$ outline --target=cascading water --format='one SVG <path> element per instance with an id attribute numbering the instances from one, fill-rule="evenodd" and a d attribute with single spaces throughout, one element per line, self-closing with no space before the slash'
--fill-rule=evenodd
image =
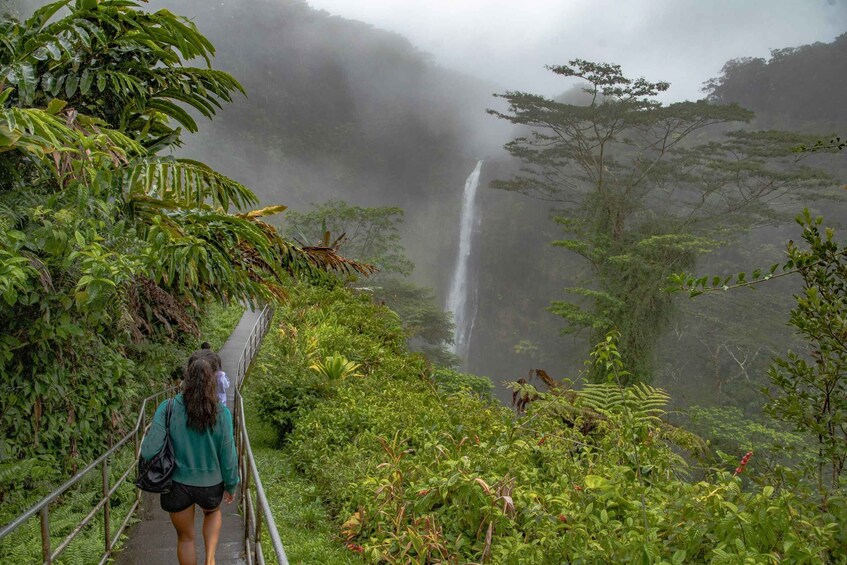
<path id="1" fill-rule="evenodd" d="M 462 357 L 467 356 L 475 315 L 475 303 L 471 309 L 472 296 L 476 296 L 468 286 L 468 268 L 470 260 L 473 230 L 476 219 L 476 195 L 483 161 L 479 160 L 465 183 L 462 204 L 459 243 L 454 271 L 447 302 L 447 309 L 453 313 L 456 330 L 453 352 Z"/>

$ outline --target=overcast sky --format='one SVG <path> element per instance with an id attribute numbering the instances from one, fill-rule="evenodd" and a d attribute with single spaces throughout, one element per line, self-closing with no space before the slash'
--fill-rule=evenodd
<path id="1" fill-rule="evenodd" d="M 728 59 L 745 56 L 767 57 L 770 49 L 801 45 L 817 41 L 828 42 L 847 31 L 847 0 L 306 0 L 313 7 L 402 34 L 421 50 L 433 55 L 437 63 L 485 78 L 505 89 L 526 91 L 552 96 L 567 90 L 567 83 L 543 68 L 545 64 L 563 64 L 574 57 L 621 64 L 626 75 L 672 82 L 664 100 L 698 99 L 702 83 L 717 74 Z"/>

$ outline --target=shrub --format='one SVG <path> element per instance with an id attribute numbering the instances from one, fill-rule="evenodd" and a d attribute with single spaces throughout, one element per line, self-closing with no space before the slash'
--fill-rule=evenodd
<path id="1" fill-rule="evenodd" d="M 276 328 L 260 353 L 256 392 L 264 416 L 287 435 L 282 457 L 288 458 L 325 504 L 348 547 L 361 548 L 367 561 L 378 563 L 686 563 L 843 562 L 847 557 L 838 523 L 845 517 L 843 498 L 832 497 L 826 514 L 798 492 L 775 488 L 764 475 L 746 489 L 737 470 L 740 455 L 704 475 L 704 480 L 691 480 L 678 444 L 691 434 L 665 424 L 660 418 L 668 395 L 647 385 L 621 390 L 614 381 L 560 394 L 535 394 L 523 417 L 489 400 L 482 378 L 438 369 L 403 349 L 397 323 L 385 310 L 339 288 L 315 290 L 297 287 L 277 315 Z M 362 364 L 363 378 L 346 379 L 331 387 L 309 370 L 309 357 L 329 346 Z M 598 362 L 615 368 L 615 343 L 608 341 L 594 353 Z"/>

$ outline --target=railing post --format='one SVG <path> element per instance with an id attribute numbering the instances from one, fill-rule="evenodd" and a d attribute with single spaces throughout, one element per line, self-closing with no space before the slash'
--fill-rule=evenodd
<path id="1" fill-rule="evenodd" d="M 253 505 L 250 499 L 249 481 L 250 475 L 249 463 L 246 458 L 242 458 L 242 462 L 240 466 L 242 471 L 242 496 L 241 501 L 243 506 L 245 519 L 245 537 L 250 540 L 251 528 L 251 518 L 252 518 L 250 510 Z"/>
<path id="2" fill-rule="evenodd" d="M 139 440 L 140 437 L 143 438 L 144 431 L 146 427 L 146 402 L 142 405 L 139 428 L 136 433 L 136 450 L 135 457 L 137 460 L 140 455 L 140 451 L 141 443 Z"/>
<path id="3" fill-rule="evenodd" d="M 242 498 L 242 502 L 244 506 L 244 528 L 245 540 L 252 543 L 254 541 L 251 537 L 251 533 L 252 519 L 250 513 L 251 508 L 252 504 L 244 498 Z M 250 495 L 249 490 L 245 490 L 243 497 L 249 497 Z M 255 553 L 255 544 L 253 544 L 254 550 Z"/>
<path id="4" fill-rule="evenodd" d="M 49 504 L 46 504 L 40 512 L 42 550 L 42 559 L 43 563 L 50 565 L 52 562 L 50 541 L 49 514 Z"/>
<path id="5" fill-rule="evenodd" d="M 105 550 L 107 554 L 110 552 L 111 546 L 110 519 L 109 477 L 109 457 L 106 457 L 103 462 L 102 473 L 102 484 L 104 501 L 104 514 L 103 520 L 104 532 Z"/>
<path id="6" fill-rule="evenodd" d="M 254 543 L 257 548 L 260 547 L 261 543 L 262 519 L 262 511 L 256 511 L 255 539 Z"/>

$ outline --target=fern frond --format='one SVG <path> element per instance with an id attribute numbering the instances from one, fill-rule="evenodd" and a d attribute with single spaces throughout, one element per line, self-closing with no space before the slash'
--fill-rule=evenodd
<path id="1" fill-rule="evenodd" d="M 656 424 L 660 423 L 660 417 L 665 414 L 664 408 L 671 398 L 664 390 L 642 383 L 637 383 L 630 387 L 623 388 L 611 383 L 600 383 L 598 384 L 586 384 L 582 390 L 578 391 L 578 401 L 583 405 L 603 415 L 623 414 L 626 410 L 638 421 Z"/>

